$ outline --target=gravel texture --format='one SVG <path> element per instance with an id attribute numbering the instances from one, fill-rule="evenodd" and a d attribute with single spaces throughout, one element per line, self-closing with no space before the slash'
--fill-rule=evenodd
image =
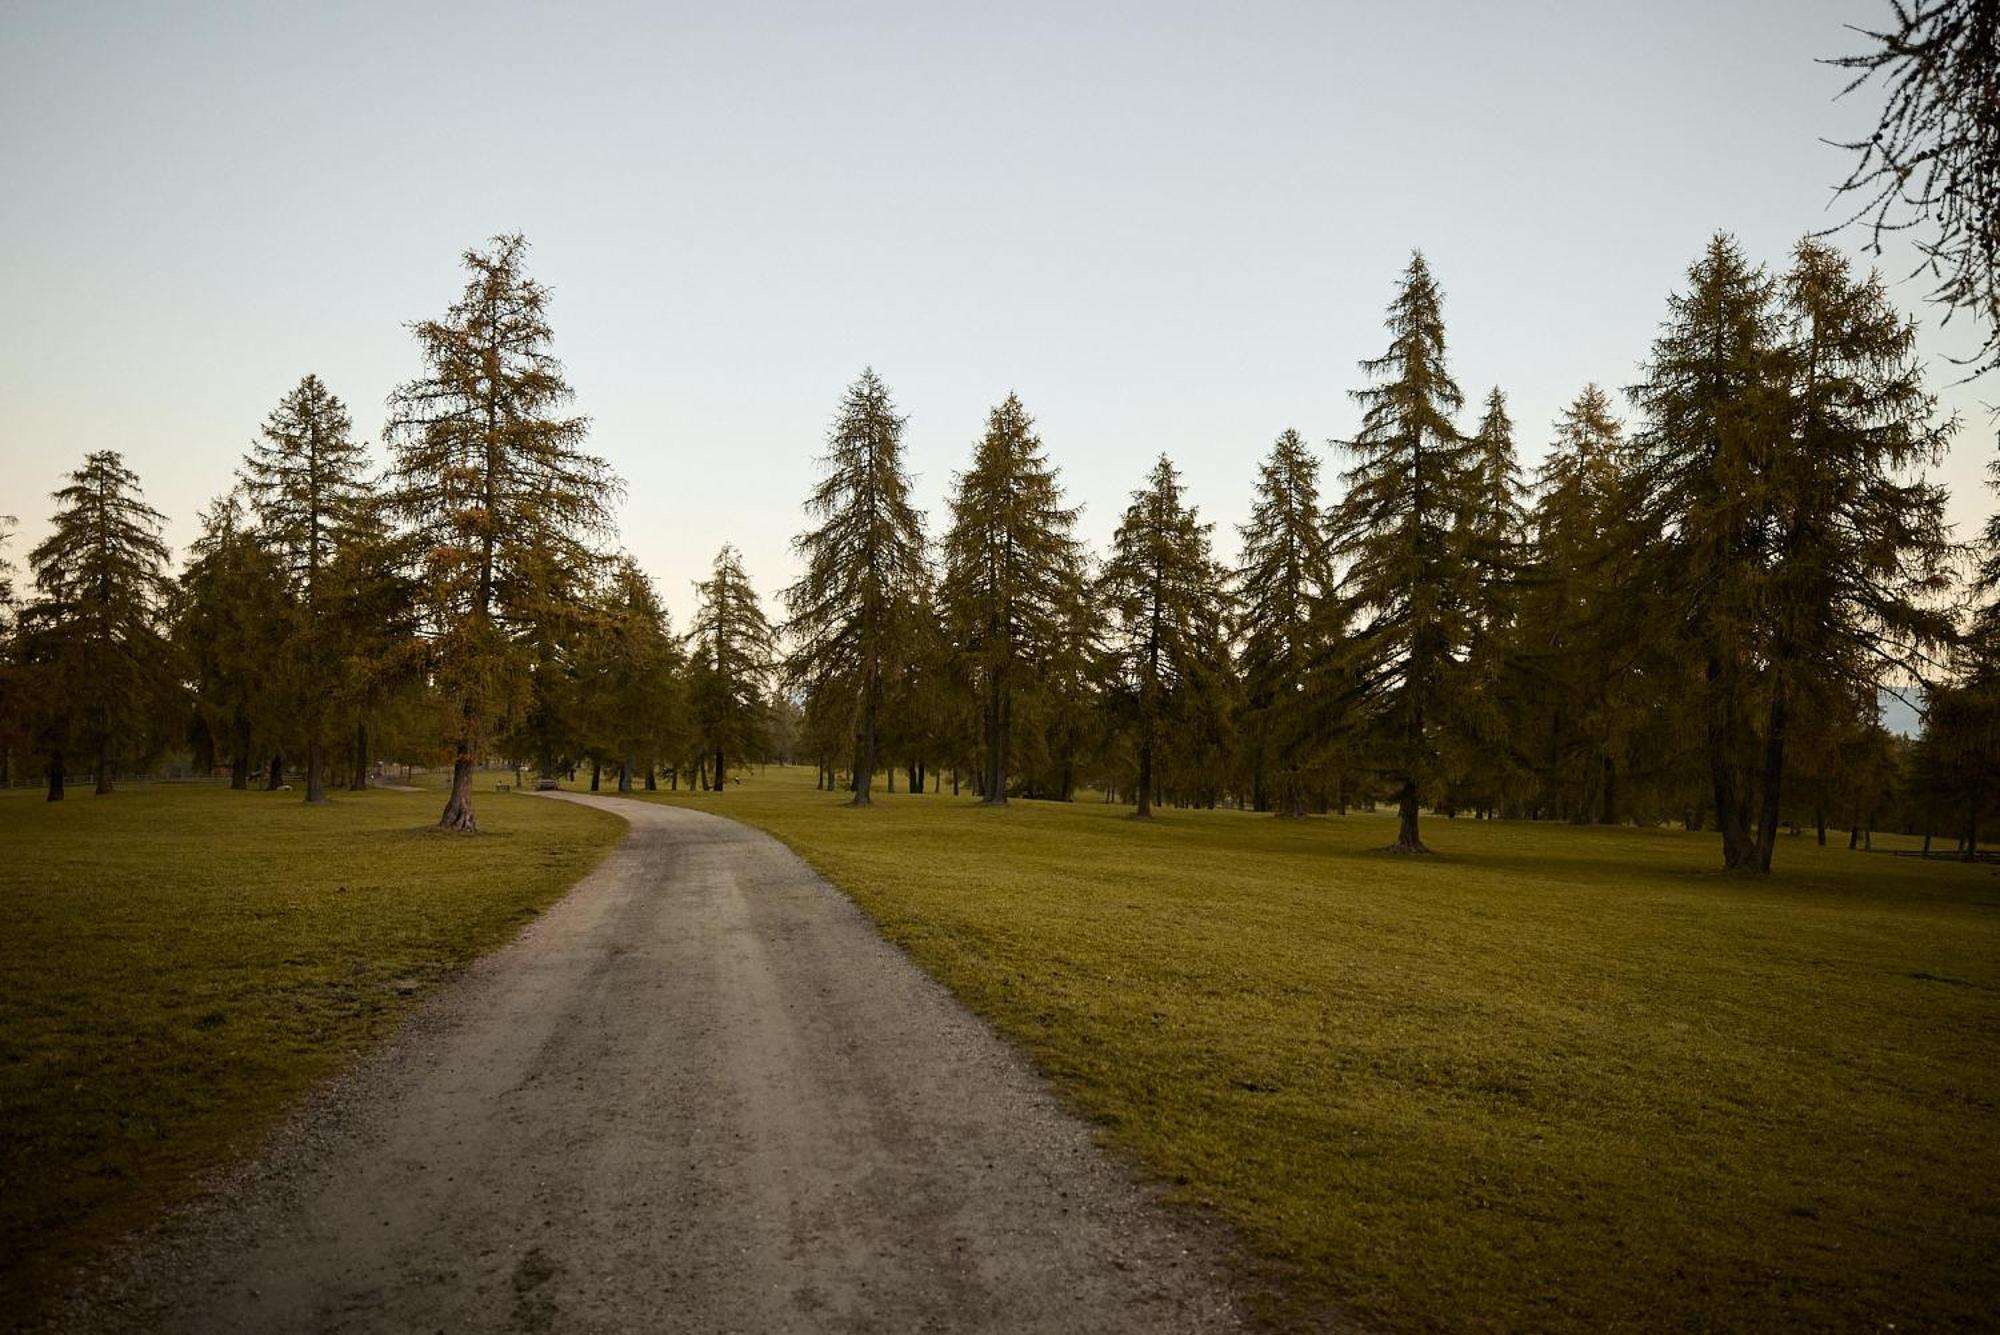
<path id="1" fill-rule="evenodd" d="M 434 996 L 393 1041 L 311 1099 L 255 1160 L 224 1177 L 202 1203 L 79 1288 L 58 1326 L 85 1331 L 1220 1331 L 1247 1323 L 1225 1280 L 1228 1241 L 1214 1228 L 1164 1206 L 1061 1108 L 1024 1060 L 881 937 L 850 902 L 770 837 L 708 814 L 620 799 L 560 796 L 617 811 L 632 827 L 611 857 L 515 940 Z"/>

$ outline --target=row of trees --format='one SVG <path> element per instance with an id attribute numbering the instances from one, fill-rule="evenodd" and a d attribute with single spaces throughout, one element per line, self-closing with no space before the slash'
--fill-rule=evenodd
<path id="1" fill-rule="evenodd" d="M 385 742 L 400 759 L 454 767 L 444 826 L 471 831 L 474 764 L 496 755 L 550 774 L 584 764 L 651 785 L 664 764 L 719 787 L 728 766 L 762 756 L 783 739 L 784 713 L 769 698 L 775 639 L 732 547 L 719 553 L 689 636 L 675 635 L 654 585 L 628 556 L 607 550 L 617 478 L 583 447 L 588 421 L 566 411 L 572 395 L 550 347 L 546 289 L 525 274 L 520 236 L 466 254 L 465 294 L 443 317 L 413 326 L 424 369 L 391 398 L 386 469 L 373 473 L 343 402 L 310 374 L 273 409 L 228 491 L 207 508 L 179 578 L 170 578 L 162 522 L 117 452 L 91 453 L 59 493 L 49 536 L 27 556 L 35 594 L 16 612 L 9 569 L 2 563 L 6 675 L 0 705 L 0 767 L 27 756 L 60 800 L 73 756 L 88 755 L 98 792 L 109 792 L 118 771 L 184 747 L 197 771 L 227 763 L 233 787 L 301 775 L 307 801 L 322 801 L 337 773 L 360 789 Z"/>
<path id="2" fill-rule="evenodd" d="M 900 456 L 903 423 L 872 371 L 847 394 L 808 510 L 805 577 L 785 594 L 801 639 L 788 668 L 826 784 L 842 769 L 862 805 L 884 753 L 907 766 L 913 787 L 937 764 L 969 772 L 983 800 L 1070 795 L 1080 778 L 1129 797 L 1143 818 L 1157 802 L 1236 802 L 1290 816 L 1384 798 L 1398 808 L 1397 850 L 1419 852 L 1422 810 L 1715 826 L 1727 867 L 1768 871 L 1780 828 L 1837 816 L 1864 828 L 1906 787 L 1889 776 L 1911 759 L 1881 727 L 1877 700 L 1884 682 L 1968 680 L 1983 640 L 1959 635 L 1944 490 L 1924 479 L 1954 431 L 1924 387 L 1912 324 L 1892 309 L 1878 280 L 1810 238 L 1774 276 L 1719 235 L 1689 272 L 1630 397 L 1639 417 L 1628 429 L 1605 391 L 1589 385 L 1562 415 L 1539 475 L 1522 477 L 1504 394 L 1493 389 L 1466 430 L 1466 399 L 1449 369 L 1440 291 L 1422 256 L 1413 257 L 1388 311 L 1388 348 L 1370 362 L 1338 500 L 1323 504 L 1319 458 L 1294 431 L 1281 434 L 1264 462 L 1235 565 L 1222 564 L 1171 460 L 1160 458 L 1121 519 L 1109 554 L 1093 565 L 1074 538 L 1075 518 L 1019 400 L 1002 402 L 955 485 L 934 571 Z M 1923 808 L 1940 809 L 1956 766 L 1929 763 Z"/>
<path id="3" fill-rule="evenodd" d="M 342 402 L 310 375 L 275 408 L 176 576 L 136 479 L 113 452 L 92 454 L 61 493 L 50 536 L 27 556 L 35 593 L 8 623 L 2 752 L 41 767 L 56 798 L 74 756 L 88 755 L 101 792 L 119 769 L 184 746 L 198 770 L 226 764 L 236 787 L 299 773 L 311 802 L 339 775 L 364 785 L 377 753 L 454 768 L 444 826 L 472 830 L 474 766 L 494 756 L 550 774 L 585 764 L 627 786 L 665 774 L 718 788 L 737 765 L 798 752 L 865 806 L 879 773 L 914 790 L 969 783 L 984 801 L 1069 797 L 1089 785 L 1149 816 L 1156 804 L 1239 804 L 1289 817 L 1387 800 L 1399 811 L 1398 850 L 1421 851 L 1421 812 L 1715 825 L 1727 866 L 1767 871 L 1779 827 L 1807 818 L 1867 824 L 1894 794 L 1979 818 L 1988 754 L 1936 726 L 1983 708 L 1992 616 L 1961 634 L 1942 490 L 1921 477 L 1951 436 L 1923 383 L 1911 325 L 1833 249 L 1808 239 L 1775 276 L 1719 235 L 1687 275 L 1620 421 L 1610 394 L 1590 385 L 1561 416 L 1540 472 L 1524 478 L 1504 394 L 1493 389 L 1472 416 L 1449 364 L 1441 290 L 1420 254 L 1400 277 L 1331 500 L 1317 449 L 1287 430 L 1264 458 L 1234 563 L 1224 563 L 1169 458 L 1153 464 L 1101 559 L 1089 553 L 1030 414 L 1013 395 L 992 410 L 934 544 L 910 498 L 902 416 L 872 370 L 845 394 L 811 495 L 781 635 L 730 547 L 717 556 L 686 634 L 675 634 L 650 578 L 612 545 L 617 479 L 587 442 L 519 236 L 466 254 L 467 288 L 443 317 L 413 326 L 422 370 L 391 397 L 385 468 L 373 473 Z M 1877 689 L 1888 678 L 1942 685 L 1924 744 L 1909 755 L 1877 722 Z"/>

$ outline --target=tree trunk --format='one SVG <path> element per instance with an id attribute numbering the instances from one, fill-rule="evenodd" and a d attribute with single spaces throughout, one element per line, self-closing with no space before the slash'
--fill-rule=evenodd
<path id="1" fill-rule="evenodd" d="M 631 776 L 634 762 L 629 754 L 621 763 L 618 781 L 618 792 L 629 794 L 632 790 Z"/>
<path id="2" fill-rule="evenodd" d="M 1817 844 L 1821 847 L 1826 847 L 1826 823 L 1823 805 L 1815 808 L 1814 818 L 1816 830 Z"/>
<path id="3" fill-rule="evenodd" d="M 265 787 L 265 791 L 278 791 L 282 785 L 283 779 L 283 756 L 281 751 L 272 755 L 268 768 L 267 781 Z"/>
<path id="4" fill-rule="evenodd" d="M 365 719 L 357 721 L 355 739 L 354 769 L 349 791 L 357 792 L 365 791 L 368 786 L 369 762 L 368 746 L 369 742 L 368 726 Z"/>
<path id="5" fill-rule="evenodd" d="M 1602 782 L 1600 801 L 1599 823 L 1605 825 L 1614 825 L 1618 823 L 1616 792 L 1616 775 L 1615 762 L 1611 756 L 1605 755 L 1602 759 Z"/>
<path id="6" fill-rule="evenodd" d="M 247 724 L 239 724 L 236 744 L 232 754 L 230 789 L 240 791 L 247 790 L 250 767 L 249 742 Z"/>
<path id="7" fill-rule="evenodd" d="M 644 791 L 657 791 L 657 765 L 650 760 L 644 774 Z"/>
<path id="8" fill-rule="evenodd" d="M 1775 672 L 1769 710 L 1763 760 L 1763 790 L 1753 870 L 1765 874 L 1769 873 L 1774 850 L 1781 804 L 1781 789 L 1788 718 L 1786 683 L 1782 671 Z"/>
<path id="9" fill-rule="evenodd" d="M 1153 738 L 1149 725 L 1142 735 L 1138 753 L 1139 767 L 1135 819 L 1150 819 L 1152 814 L 1153 766 Z"/>
<path id="10" fill-rule="evenodd" d="M 1419 805 L 1417 788 L 1414 779 L 1404 781 L 1398 796 L 1399 830 L 1397 841 L 1392 847 L 1393 851 L 1411 853 L 1425 853 L 1429 851 L 1419 838 Z"/>
<path id="11" fill-rule="evenodd" d="M 1965 837 L 1964 860 L 1970 862 L 1977 861 L 1978 821 L 1979 803 L 1976 799 L 1973 803 L 1968 804 Z"/>
<path id="12" fill-rule="evenodd" d="M 315 804 L 326 801 L 325 782 L 325 758 L 323 745 L 316 736 L 308 742 L 306 761 L 306 785 L 305 802 Z"/>
<path id="13" fill-rule="evenodd" d="M 64 800 L 65 788 L 64 754 L 60 748 L 52 750 L 49 763 L 47 800 L 52 802 Z"/>
<path id="14" fill-rule="evenodd" d="M 593 757 L 591 763 L 591 773 L 589 783 L 589 791 L 595 793 L 600 791 L 602 766 L 601 761 Z"/>
<path id="15" fill-rule="evenodd" d="M 108 731 L 102 737 L 99 744 L 95 790 L 96 795 L 106 795 L 113 791 L 112 761 L 113 753 L 112 743 Z"/>
<path id="16" fill-rule="evenodd" d="M 456 832 L 477 833 L 477 825 L 470 798 L 474 766 L 470 736 L 462 736 L 455 750 L 452 785 L 449 798 L 437 828 Z"/>
<path id="17" fill-rule="evenodd" d="M 871 789 L 876 756 L 877 695 L 879 684 L 871 680 L 864 684 L 860 723 L 856 738 L 856 767 L 854 776 L 852 805 L 862 807 L 871 806 Z"/>
<path id="18" fill-rule="evenodd" d="M 726 791 L 726 771 L 724 751 L 719 745 L 714 752 L 714 772 L 713 779 L 715 791 Z"/>

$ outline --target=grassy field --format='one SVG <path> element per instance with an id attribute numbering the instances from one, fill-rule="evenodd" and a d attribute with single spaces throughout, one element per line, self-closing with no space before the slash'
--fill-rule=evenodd
<path id="1" fill-rule="evenodd" d="M 1191 1200 L 1234 1221 L 1278 1283 L 1273 1312 L 1305 1321 L 1342 1311 L 1391 1328 L 1989 1328 L 2000 1303 L 2000 876 L 1994 869 L 1866 854 L 1786 838 L 1767 883 L 1717 875 L 1713 835 L 1427 820 L 1434 861 L 1381 855 L 1391 823 L 1367 814 L 1290 823 L 1241 813 L 1169 811 L 1147 826 L 1097 802 L 984 809 L 945 797 L 882 796 L 865 812 L 813 791 L 809 771 L 772 769 L 723 795 L 656 795 L 738 818 L 776 833 L 859 901 L 897 942 L 1030 1053 L 1077 1108 Z"/>
<path id="2" fill-rule="evenodd" d="M 505 940 L 600 858 L 624 828 L 615 818 L 569 805 L 496 795 L 481 798 L 479 838 L 435 834 L 438 794 L 371 791 L 308 810 L 295 794 L 244 793 L 209 787 L 136 787 L 101 799 L 80 791 L 58 805 L 20 791 L 0 796 L 0 1264 L 1 1326 L 24 1315 L 89 1248 L 149 1218 L 191 1189 L 201 1172 L 249 1146 L 297 1096 L 384 1032 L 444 973 Z"/>

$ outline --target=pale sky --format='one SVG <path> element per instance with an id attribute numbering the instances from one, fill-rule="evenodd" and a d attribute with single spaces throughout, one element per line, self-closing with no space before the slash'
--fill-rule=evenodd
<path id="1" fill-rule="evenodd" d="M 770 601 L 795 570 L 788 546 L 834 404 L 862 366 L 873 364 L 909 415 L 909 462 L 934 522 L 991 404 L 1018 390 L 1101 547 L 1156 453 L 1172 455 L 1229 556 L 1261 455 L 1288 425 L 1319 442 L 1353 431 L 1357 361 L 1383 349 L 1382 311 L 1412 247 L 1424 248 L 1444 287 L 1452 366 L 1474 405 L 1494 383 L 1508 392 L 1525 462 L 1541 458 L 1554 416 L 1586 381 L 1628 386 L 1687 267 L 1718 227 L 1776 268 L 1799 235 L 1835 220 L 1826 205 L 1846 158 L 1820 142 L 1873 125 L 1872 93 L 1834 103 L 1843 75 L 1813 61 L 1857 46 L 1841 24 L 1880 20 L 1887 0 L 1390 4 L 204 5 L 0 2 L 0 510 L 21 516 L 15 561 L 47 530 L 48 494 L 89 449 L 120 449 L 170 523 L 176 558 L 275 401 L 310 370 L 347 401 L 360 436 L 377 440 L 389 390 L 420 369 L 406 322 L 439 314 L 461 288 L 460 251 L 506 229 L 525 231 L 592 442 L 629 483 L 622 533 L 685 626 L 695 580 L 723 541 L 735 541 Z M 1988 513 L 1991 380 L 1943 392 L 1967 421 L 1945 476 L 1965 535 Z M 1905 309 L 1924 312 L 1932 357 L 1975 346 L 1962 322 L 1940 335 L 1914 281 L 1894 288 Z"/>

